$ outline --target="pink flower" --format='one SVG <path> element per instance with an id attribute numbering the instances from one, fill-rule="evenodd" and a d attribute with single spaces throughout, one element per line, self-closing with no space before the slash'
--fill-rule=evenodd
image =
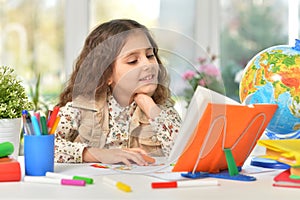
<path id="1" fill-rule="evenodd" d="M 207 60 L 207 58 L 205 57 L 199 57 L 198 60 L 199 63 L 202 64 L 206 62 Z"/>
<path id="2" fill-rule="evenodd" d="M 204 86 L 202 87 L 206 86 L 206 83 L 204 79 L 200 79 L 202 80 L 199 80 L 198 84 L 201 86 Z"/>
<path id="3" fill-rule="evenodd" d="M 184 90 L 186 101 L 189 103 L 193 94 L 198 86 L 201 86 L 206 88 L 210 88 L 215 91 L 224 94 L 224 87 L 222 84 L 222 77 L 220 69 L 216 67 L 213 63 L 217 56 L 213 55 L 209 58 L 205 57 L 199 57 L 198 60 L 199 67 L 195 70 L 187 70 L 182 76 L 183 79 L 188 82 L 192 88 L 188 88 Z"/>
<path id="4" fill-rule="evenodd" d="M 183 79 L 185 80 L 189 80 L 193 79 L 196 74 L 197 73 L 191 70 L 187 70 L 183 75 Z"/>
<path id="5" fill-rule="evenodd" d="M 211 64 L 204 64 L 206 65 L 201 65 L 199 68 L 199 72 L 201 73 L 205 73 L 206 75 L 215 77 L 219 77 L 221 74 L 219 70 L 215 65 Z"/>

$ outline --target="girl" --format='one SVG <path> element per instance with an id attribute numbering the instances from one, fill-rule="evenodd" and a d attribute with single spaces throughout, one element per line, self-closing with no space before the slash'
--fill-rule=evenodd
<path id="1" fill-rule="evenodd" d="M 142 154 L 148 154 L 152 156 L 168 156 L 181 124 L 181 119 L 173 106 L 175 102 L 171 101 L 167 73 L 158 56 L 158 48 L 146 27 L 133 20 L 119 19 L 104 23 L 97 27 L 90 33 L 76 62 L 75 67 L 67 86 L 60 96 L 59 106 L 61 119 L 56 132 L 55 151 L 55 162 L 99 162 L 111 164 L 121 162 L 129 166 L 132 162 L 140 165 L 147 165 L 147 162 L 143 159 Z"/>

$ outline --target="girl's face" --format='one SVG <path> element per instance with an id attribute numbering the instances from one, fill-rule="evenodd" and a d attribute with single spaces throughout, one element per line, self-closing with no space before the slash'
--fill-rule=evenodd
<path id="1" fill-rule="evenodd" d="M 126 41 L 124 46 L 121 51 L 114 64 L 113 73 L 109 80 L 110 81 L 114 96 L 124 98 L 126 95 L 129 104 L 133 96 L 138 93 L 143 93 L 152 96 L 157 87 L 159 66 L 156 58 L 154 54 L 153 49 L 148 39 L 144 33 L 140 32 L 135 32 L 134 34 L 130 34 Z"/>

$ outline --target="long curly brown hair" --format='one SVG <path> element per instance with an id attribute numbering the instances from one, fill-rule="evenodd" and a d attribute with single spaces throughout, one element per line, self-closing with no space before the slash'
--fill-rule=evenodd
<path id="1" fill-rule="evenodd" d="M 74 69 L 66 87 L 60 95 L 58 106 L 63 106 L 68 102 L 81 95 L 91 99 L 92 98 L 97 100 L 103 93 L 108 91 L 109 87 L 107 84 L 108 78 L 112 75 L 114 62 L 120 52 L 126 41 L 126 39 L 132 30 L 142 30 L 149 40 L 154 50 L 154 54 L 159 64 L 158 86 L 152 97 L 156 104 L 161 104 L 167 100 L 172 101 L 170 97 L 169 82 L 169 78 L 167 72 L 158 55 L 158 47 L 151 35 L 148 29 L 144 26 L 133 20 L 127 19 L 117 19 L 102 24 L 97 27 L 90 33 L 86 39 L 82 50 L 76 61 Z"/>

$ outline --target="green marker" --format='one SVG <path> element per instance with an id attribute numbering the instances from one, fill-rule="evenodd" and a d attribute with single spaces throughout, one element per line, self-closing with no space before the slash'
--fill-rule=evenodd
<path id="1" fill-rule="evenodd" d="M 75 180 L 83 180 L 88 184 L 93 184 L 93 179 L 88 177 L 77 176 L 73 176 L 72 179 Z"/>
<path id="2" fill-rule="evenodd" d="M 45 176 L 53 178 L 69 179 L 78 180 L 82 180 L 86 182 L 86 184 L 93 184 L 93 180 L 92 178 L 79 176 L 66 175 L 58 173 L 50 172 L 46 172 Z"/>
<path id="3" fill-rule="evenodd" d="M 48 135 L 48 130 L 47 126 L 46 117 L 45 116 L 41 116 L 40 119 L 42 127 L 42 134 L 44 135 Z"/>

